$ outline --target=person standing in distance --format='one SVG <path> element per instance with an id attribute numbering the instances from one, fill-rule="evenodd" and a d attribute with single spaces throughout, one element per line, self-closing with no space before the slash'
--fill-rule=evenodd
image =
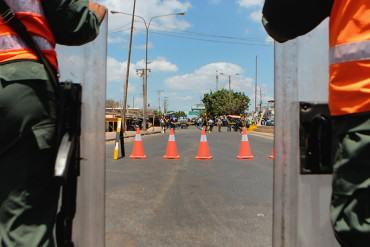
<path id="1" fill-rule="evenodd" d="M 26 247 L 55 246 L 54 233 L 54 228 L 58 203 L 59 189 L 53 177 L 55 157 L 57 149 L 56 136 L 56 125 L 58 120 L 56 114 L 56 95 L 43 64 L 39 62 L 35 53 L 29 49 L 12 28 L 0 17 L 0 247 L 22 246 Z M 95 39 L 99 32 L 99 27 L 106 14 L 106 7 L 86 0 L 49 0 L 45 1 L 25 0 L 4 0 L 15 13 L 17 18 L 24 24 L 27 30 L 36 42 L 57 74 L 58 70 L 57 54 L 55 48 L 56 44 L 71 45 L 82 45 Z"/>
<path id="2" fill-rule="evenodd" d="M 336 153 L 333 168 L 332 192 L 330 213 L 333 228 L 338 242 L 344 247 L 360 247 L 367 246 L 370 241 L 370 102 L 370 16 L 370 0 L 315 0 L 303 2 L 299 1 L 271 0 L 266 0 L 263 10 L 263 24 L 267 32 L 278 42 L 284 42 L 309 32 L 317 26 L 320 22 L 329 16 L 329 38 L 330 54 L 329 98 L 328 102 L 332 120 L 333 134 Z"/>
<path id="3" fill-rule="evenodd" d="M 218 132 L 221 132 L 222 122 L 221 117 L 219 116 L 216 121 L 217 122 Z"/>

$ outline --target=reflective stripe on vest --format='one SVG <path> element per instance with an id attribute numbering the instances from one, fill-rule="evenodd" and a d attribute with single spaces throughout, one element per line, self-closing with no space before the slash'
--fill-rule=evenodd
<path id="1" fill-rule="evenodd" d="M 40 0 L 5 0 L 5 1 L 13 11 L 17 13 L 22 12 L 37 14 L 37 15 L 44 16 L 44 13 L 42 7 L 40 3 Z"/>
<path id="2" fill-rule="evenodd" d="M 15 12 L 18 19 L 22 22 L 37 44 L 44 55 L 57 71 L 58 70 L 58 66 L 55 48 L 55 40 L 52 32 L 45 17 L 41 2 L 43 0 L 5 0 Z M 0 19 L 0 63 L 2 63 L 20 60 L 38 60 L 38 59 L 34 52 L 25 44 L 23 40 L 16 35 L 16 32 Z"/>
<path id="3" fill-rule="evenodd" d="M 6 35 L 4 36 L 0 36 L 0 47 L 3 52 L 7 50 L 27 49 L 28 47 L 24 42 L 22 39 L 17 36 L 13 35 Z M 45 39 L 41 37 L 37 36 L 33 36 L 34 41 L 35 41 L 41 50 L 54 50 L 53 46 Z"/>
<path id="4" fill-rule="evenodd" d="M 359 42 L 340 45 L 338 45 L 330 49 L 330 64 L 334 64 L 346 62 L 357 61 L 366 60 L 370 60 L 370 41 L 366 41 L 362 42 Z"/>
<path id="5" fill-rule="evenodd" d="M 329 106 L 331 114 L 336 116 L 366 112 L 370 112 L 370 24 L 369 20 L 370 12 L 370 0 L 334 0 L 330 17 L 330 71 L 329 94 Z"/>

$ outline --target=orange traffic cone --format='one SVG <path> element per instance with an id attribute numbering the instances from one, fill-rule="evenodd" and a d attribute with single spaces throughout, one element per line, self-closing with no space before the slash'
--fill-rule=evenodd
<path id="1" fill-rule="evenodd" d="M 201 136 L 200 143 L 197 156 L 196 155 L 195 159 L 204 159 L 208 160 L 212 159 L 212 156 L 210 155 L 207 138 L 206 133 L 206 131 L 204 127 L 202 130 Z"/>
<path id="2" fill-rule="evenodd" d="M 275 157 L 275 152 L 273 147 L 272 152 L 272 153 L 269 157 L 270 159 L 274 159 Z"/>
<path id="3" fill-rule="evenodd" d="M 176 142 L 175 137 L 174 129 L 172 128 L 171 127 L 170 132 L 167 146 L 166 153 L 163 157 L 163 158 L 168 159 L 179 159 L 180 157 L 180 156 L 177 152 Z"/>
<path id="4" fill-rule="evenodd" d="M 134 142 L 132 154 L 130 156 L 131 159 L 146 159 L 147 157 L 144 153 L 144 149 L 142 144 L 142 140 L 139 127 L 137 128 Z"/>
<path id="5" fill-rule="evenodd" d="M 251 151 L 247 134 L 247 132 L 246 128 L 243 128 L 242 135 L 242 137 L 240 147 L 240 151 L 238 156 L 237 154 L 237 159 L 253 159 L 254 157 Z"/>

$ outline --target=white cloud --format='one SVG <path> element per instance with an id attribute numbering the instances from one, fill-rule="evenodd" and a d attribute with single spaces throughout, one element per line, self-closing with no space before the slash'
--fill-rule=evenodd
<path id="1" fill-rule="evenodd" d="M 267 36 L 265 40 L 265 42 L 270 44 L 274 42 L 274 40 L 269 36 Z"/>
<path id="2" fill-rule="evenodd" d="M 120 82 L 124 80 L 127 68 L 127 61 L 121 62 L 112 57 L 108 57 L 107 62 L 107 70 L 108 82 Z M 136 73 L 136 65 L 131 63 L 130 68 L 130 78 L 137 78 Z"/>
<path id="3" fill-rule="evenodd" d="M 170 62 L 163 58 L 161 58 L 154 60 L 148 67 L 154 71 L 158 71 L 167 72 L 176 72 L 178 69 L 178 67 Z"/>
<path id="4" fill-rule="evenodd" d="M 214 90 L 216 86 L 216 71 L 222 72 L 227 75 L 231 75 L 240 74 L 240 76 L 232 76 L 232 88 L 236 90 L 243 90 L 251 83 L 251 79 L 243 77 L 243 70 L 241 66 L 235 64 L 223 62 L 218 62 L 205 65 L 194 71 L 192 73 L 174 76 L 170 78 L 168 78 L 165 82 L 168 88 L 176 90 L 185 90 L 201 92 L 212 90 Z M 228 80 L 227 76 L 219 75 L 219 88 L 228 87 Z"/>
<path id="5" fill-rule="evenodd" d="M 235 91 L 244 92 L 250 99 L 250 110 L 254 108 L 254 86 L 255 84 L 254 71 L 245 71 L 249 74 L 247 76 L 242 66 L 236 64 L 224 62 L 214 62 L 202 66 L 189 73 L 173 76 L 164 81 L 166 90 L 162 96 L 167 96 L 169 99 L 170 110 L 188 110 L 189 106 L 193 104 L 199 103 L 204 93 L 208 93 L 211 91 L 215 91 L 216 85 L 216 71 L 221 72 L 225 75 L 219 75 L 219 89 L 223 88 L 228 89 L 229 84 L 228 81 L 228 75 L 231 75 L 231 88 Z M 263 102 L 266 103 L 268 99 L 272 99 L 273 90 L 265 83 L 258 81 L 258 87 L 262 87 Z M 259 88 L 257 98 L 259 99 Z M 249 77 L 250 74 L 253 77 Z"/>
<path id="6" fill-rule="evenodd" d="M 126 42 L 127 40 L 121 35 L 108 35 L 108 43 L 111 44 L 122 44 Z"/>
<path id="7" fill-rule="evenodd" d="M 140 44 L 142 45 L 137 45 L 136 48 L 138 49 L 145 50 L 146 48 L 146 44 Z M 154 46 L 152 42 L 149 42 L 148 45 L 148 49 L 152 49 Z"/>
<path id="8" fill-rule="evenodd" d="M 242 7 L 246 7 L 247 8 L 255 6 L 262 6 L 262 5 L 264 1 L 265 0 L 238 0 L 238 4 Z"/>
<path id="9" fill-rule="evenodd" d="M 191 8 L 191 5 L 189 1 L 177 0 L 166 0 L 162 1 L 154 0 L 146 0 L 144 1 L 137 1 L 135 14 L 144 17 L 147 21 L 153 16 L 157 16 L 164 15 L 181 12 L 185 12 Z M 167 16 L 169 17 L 158 18 L 154 19 L 152 23 L 151 29 L 169 29 L 184 30 L 190 27 L 190 23 L 186 21 L 184 17 L 180 16 Z M 132 13 L 133 1 L 111 0 L 103 0 L 103 4 L 109 8 L 107 9 L 119 11 L 130 14 Z M 116 14 L 114 15 L 110 14 L 109 26 L 110 30 L 116 30 L 122 27 L 127 27 L 131 22 L 131 17 L 128 15 Z M 144 26 L 139 18 L 137 18 L 135 24 L 136 30 L 144 30 Z M 128 33 L 128 30 L 124 31 Z"/>
<path id="10" fill-rule="evenodd" d="M 261 23 L 262 15 L 262 11 L 263 10 L 259 9 L 258 10 L 251 12 L 249 16 L 250 18 L 251 19 L 256 22 L 259 23 Z"/>
<path id="11" fill-rule="evenodd" d="M 189 104 L 198 102 L 204 93 L 208 93 L 211 91 L 215 91 L 216 83 L 216 71 L 224 73 L 224 75 L 219 75 L 219 89 L 223 88 L 228 89 L 228 75 L 231 75 L 231 90 L 243 92 L 250 98 L 250 105 L 249 109 L 254 109 L 254 91 L 255 79 L 251 77 L 246 76 L 245 72 L 241 66 L 237 64 L 222 62 L 217 62 L 205 65 L 197 69 L 190 73 L 175 76 L 168 78 L 165 82 L 166 86 L 170 91 L 165 93 L 168 97 L 180 107 L 186 102 Z M 259 100 L 259 88 L 262 87 L 263 101 L 265 104 L 268 99 L 272 99 L 269 89 L 271 89 L 265 83 L 259 82 L 257 99 Z"/>
<path id="12" fill-rule="evenodd" d="M 108 57 L 107 61 L 107 65 L 108 71 L 107 70 L 108 78 L 108 82 L 119 82 L 124 80 L 127 69 L 127 61 L 120 62 L 116 59 L 112 57 Z M 168 61 L 164 58 L 158 58 L 151 62 L 148 66 L 149 69 L 152 69 L 152 72 L 174 72 L 178 70 L 177 66 Z M 138 62 L 130 64 L 130 79 L 136 78 L 137 79 L 139 78 L 136 73 L 136 69 L 140 69 L 145 67 L 145 60 L 139 60 Z"/>
<path id="13" fill-rule="evenodd" d="M 151 72 L 176 72 L 178 69 L 178 67 L 165 59 L 165 58 L 160 57 L 152 61 L 149 61 L 148 68 L 152 70 Z M 137 67 L 145 68 L 145 61 L 143 60 L 141 60 L 136 63 Z"/>
<path id="14" fill-rule="evenodd" d="M 239 6 L 248 9 L 252 9 L 253 11 L 249 14 L 249 18 L 255 22 L 260 23 L 262 18 L 262 7 L 264 0 L 238 0 L 238 2 Z"/>

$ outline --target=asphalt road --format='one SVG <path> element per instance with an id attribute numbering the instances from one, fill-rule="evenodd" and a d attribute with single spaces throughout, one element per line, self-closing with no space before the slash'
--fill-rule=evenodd
<path id="1" fill-rule="evenodd" d="M 215 132 L 208 135 L 208 142 L 214 160 L 206 161 L 200 161 L 193 159 L 197 152 L 201 131 L 194 129 L 176 131 L 177 147 L 181 156 L 180 160 L 162 160 L 168 138 L 167 134 L 143 137 L 147 160 L 131 160 L 127 158 L 116 161 L 112 161 L 113 147 L 112 143 L 107 144 L 106 185 L 106 247 L 113 247 L 219 247 L 267 247 L 272 245 L 272 168 L 273 162 L 267 158 L 271 153 L 272 147 L 272 138 L 249 134 L 250 145 L 255 158 L 251 160 L 237 160 L 235 156 L 239 153 L 240 133 Z M 130 154 L 132 147 L 132 141 L 126 145 Z"/>

